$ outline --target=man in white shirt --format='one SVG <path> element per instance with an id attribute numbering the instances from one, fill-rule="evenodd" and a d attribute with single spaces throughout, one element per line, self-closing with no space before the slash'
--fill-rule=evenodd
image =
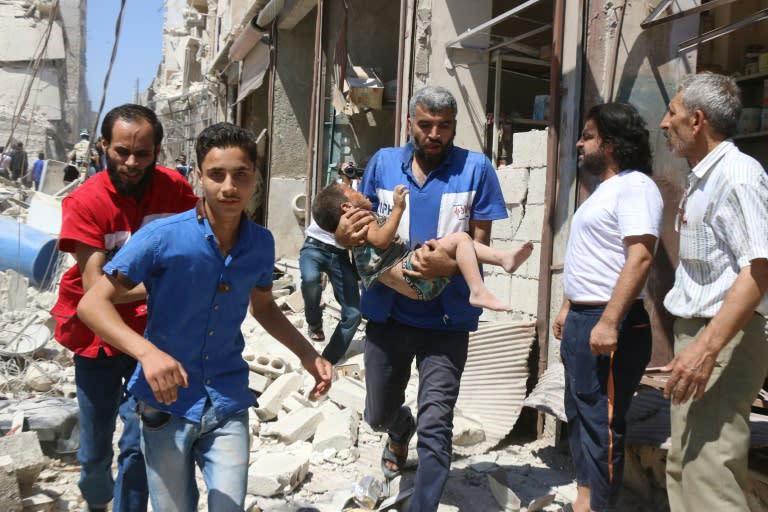
<path id="1" fill-rule="evenodd" d="M 574 512 L 614 510 L 623 474 L 624 435 L 626 430 L 625 417 L 633 395 L 651 355 L 651 334 L 649 318 L 642 301 L 643 290 L 652 262 L 661 222 L 662 197 L 651 177 L 651 155 L 645 122 L 633 106 L 622 103 L 607 103 L 591 108 L 577 145 L 580 170 L 598 177 L 600 184 L 573 216 L 564 265 L 564 303 L 553 324 L 554 337 L 561 339 L 561 355 L 565 368 L 565 401 L 570 447 L 576 473 L 577 499 L 572 505 Z"/>
<path id="2" fill-rule="evenodd" d="M 680 263 L 676 271 L 674 285 L 665 298 L 664 306 L 677 317 L 674 327 L 676 357 L 665 367 L 672 372 L 663 394 L 671 399 L 671 443 L 667 463 L 667 486 L 671 511 L 712 510 L 750 510 L 744 494 L 750 436 L 749 416 L 751 404 L 768 374 L 768 345 L 765 316 L 768 312 L 768 176 L 756 160 L 740 152 L 729 138 L 735 133 L 741 109 L 739 88 L 731 78 L 711 73 L 702 73 L 683 80 L 660 125 L 674 154 L 687 160 L 691 170 L 675 224 L 680 234 Z"/>
<path id="3" fill-rule="evenodd" d="M 305 318 L 310 339 L 317 342 L 325 341 L 322 310 L 320 305 L 322 292 L 322 273 L 327 275 L 333 289 L 334 295 L 340 306 L 340 320 L 323 352 L 323 357 L 333 364 L 338 363 L 344 356 L 356 332 L 362 318 L 357 274 L 350 258 L 348 250 L 337 243 L 335 235 L 320 228 L 313 219 L 305 231 L 305 240 L 300 252 L 299 260 L 301 279 L 301 290 L 305 305 Z"/>

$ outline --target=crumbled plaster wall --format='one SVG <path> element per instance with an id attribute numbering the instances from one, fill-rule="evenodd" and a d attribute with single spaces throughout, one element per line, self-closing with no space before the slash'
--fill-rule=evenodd
<path id="1" fill-rule="evenodd" d="M 42 151 L 50 158 L 63 159 L 68 146 L 72 143 L 73 133 L 87 125 L 89 113 L 84 77 L 85 71 L 84 5 L 78 0 L 62 0 L 60 4 L 61 16 L 55 22 L 43 64 L 37 78 L 32 87 L 25 109 L 13 134 L 14 141 L 22 141 L 32 162 L 37 152 Z M 5 89 L 0 98 L 0 145 L 5 145 L 9 136 L 16 106 L 26 85 L 32 59 L 47 25 L 47 12 L 30 11 L 30 2 L 5 0 L 0 11 L 0 20 L 4 28 L 0 43 L 0 63 Z"/>
<path id="2" fill-rule="evenodd" d="M 547 150 L 547 129 L 516 133 L 513 137 L 512 164 L 498 168 L 497 173 L 507 208 L 508 218 L 492 222 L 491 245 L 495 248 L 510 250 L 530 239 L 534 244 L 533 254 L 513 274 L 509 274 L 499 267 L 484 265 L 485 282 L 492 292 L 512 306 L 511 316 L 515 319 L 532 320 L 536 318 L 538 306 L 538 288 L 541 235 L 544 217 L 544 192 L 546 180 Z M 502 313 L 484 310 L 482 320 L 510 320 L 510 313 Z"/>
<path id="3" fill-rule="evenodd" d="M 419 3 L 419 7 L 416 11 L 416 25 L 414 55 L 414 77 L 417 82 L 427 83 L 429 76 L 429 67 L 431 51 L 431 35 L 432 19 L 431 0 Z"/>

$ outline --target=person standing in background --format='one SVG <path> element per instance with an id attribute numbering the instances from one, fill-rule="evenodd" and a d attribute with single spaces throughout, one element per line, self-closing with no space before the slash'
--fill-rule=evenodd
<path id="1" fill-rule="evenodd" d="M 597 177 L 600 181 L 596 189 L 576 210 L 571 225 L 564 263 L 564 302 L 553 324 L 554 337 L 562 340 L 560 351 L 565 370 L 565 409 L 568 421 L 569 445 L 576 473 L 577 497 L 572 506 L 574 512 L 605 512 L 614 510 L 623 478 L 625 418 L 635 391 L 650 359 L 652 346 L 650 321 L 642 300 L 646 280 L 651 267 L 660 230 L 663 204 L 659 189 L 649 176 L 652 172 L 648 131 L 645 122 L 634 107 L 625 103 L 614 102 L 598 105 L 590 109 L 580 138 L 577 143 L 580 170 Z"/>

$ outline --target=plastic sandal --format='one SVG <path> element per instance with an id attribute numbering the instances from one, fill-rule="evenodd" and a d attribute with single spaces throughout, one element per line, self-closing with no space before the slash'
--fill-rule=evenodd
<path id="1" fill-rule="evenodd" d="M 389 435 L 387 441 L 384 446 L 381 458 L 381 468 L 385 478 L 388 482 L 400 475 L 407 461 L 408 451 L 408 447 L 411 439 L 416 432 L 416 425 L 412 415 L 410 418 L 410 426 L 403 441 L 398 442 L 394 441 Z M 404 454 L 399 456 L 391 450 L 390 445 L 396 445 L 404 448 Z M 389 467 L 387 463 L 395 465 L 396 469 Z"/>
<path id="2" fill-rule="evenodd" d="M 324 341 L 325 337 L 322 324 L 319 324 L 315 326 L 309 326 L 308 328 L 309 334 L 309 338 L 314 341 Z"/>

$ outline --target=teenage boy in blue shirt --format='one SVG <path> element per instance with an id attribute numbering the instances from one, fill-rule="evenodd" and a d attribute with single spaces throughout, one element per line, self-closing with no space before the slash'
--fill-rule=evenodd
<path id="1" fill-rule="evenodd" d="M 203 130 L 195 144 L 203 197 L 195 209 L 156 222 L 139 231 L 104 268 L 104 274 L 79 303 L 78 314 L 103 339 L 140 362 L 128 386 L 139 402 L 142 427 L 142 446 L 145 456 L 151 503 L 154 510 L 171 511 L 196 510 L 199 495 L 194 476 L 194 463 L 198 463 L 208 490 L 209 511 L 242 511 L 245 500 L 249 451 L 248 409 L 256 402 L 247 385 L 249 370 L 241 355 L 245 343 L 240 330 L 250 298 L 250 312 L 267 331 L 296 354 L 316 382 L 310 396 L 319 396 L 329 390 L 332 367 L 288 321 L 274 302 L 271 293 L 275 241 L 268 230 L 248 220 L 242 213 L 256 186 L 257 147 L 250 132 L 229 123 L 218 123 Z M 112 304 L 140 282 L 148 289 L 148 323 L 144 338 L 126 326 Z"/>

